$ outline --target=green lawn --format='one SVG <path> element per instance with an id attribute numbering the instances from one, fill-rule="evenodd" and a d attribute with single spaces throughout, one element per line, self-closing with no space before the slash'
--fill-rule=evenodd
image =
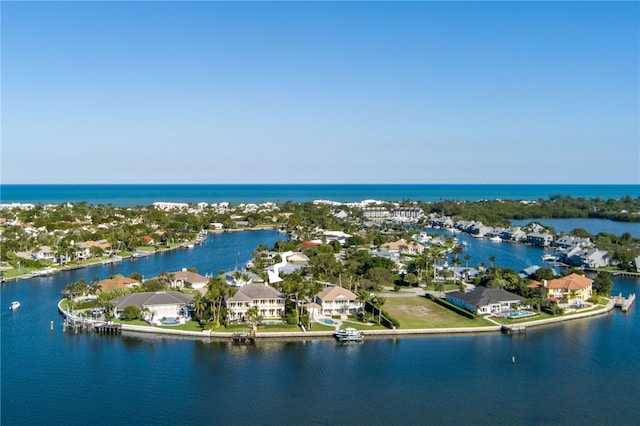
<path id="1" fill-rule="evenodd" d="M 415 297 L 388 298 L 383 309 L 400 322 L 400 329 L 445 328 L 490 326 L 495 325 L 483 318 L 470 319 L 456 313 L 424 297 L 415 296 Z"/>
<path id="2" fill-rule="evenodd" d="M 333 326 L 325 325 L 317 322 L 313 322 L 312 324 L 312 328 L 308 331 L 334 331 L 335 329 L 335 327 Z"/>
<path id="3" fill-rule="evenodd" d="M 370 323 L 365 323 L 347 320 L 342 322 L 342 328 L 349 328 L 347 327 L 354 328 L 360 330 L 388 330 L 388 328 L 378 324 Z"/>

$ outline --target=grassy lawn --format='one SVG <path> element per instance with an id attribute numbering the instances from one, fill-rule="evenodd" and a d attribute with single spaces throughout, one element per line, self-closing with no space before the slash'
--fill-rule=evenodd
<path id="1" fill-rule="evenodd" d="M 297 325 L 293 324 L 271 324 L 269 325 L 260 325 L 257 331 L 258 333 L 273 332 L 300 332 L 301 330 Z M 248 333 L 252 331 L 252 326 L 245 324 L 233 324 L 228 326 L 222 326 L 219 328 L 212 331 L 217 332 L 227 332 L 231 333 L 238 332 L 246 332 Z M 315 331 L 315 324 L 314 329 Z"/>
<path id="2" fill-rule="evenodd" d="M 365 323 L 347 320 L 342 322 L 342 329 L 350 327 L 359 330 L 387 330 L 389 329 L 379 324 L 369 323 Z"/>
<path id="3" fill-rule="evenodd" d="M 312 323 L 312 328 L 308 331 L 334 331 L 335 329 L 335 327 L 333 326 L 325 325 L 317 322 L 313 322 L 315 323 Z"/>
<path id="4" fill-rule="evenodd" d="M 543 312 L 536 312 L 537 315 L 523 318 L 516 318 L 512 319 L 508 318 L 491 318 L 496 322 L 503 325 L 526 324 L 527 322 L 536 321 L 555 317 L 553 315 Z"/>
<path id="5" fill-rule="evenodd" d="M 442 328 L 491 326 L 496 325 L 483 318 L 470 319 L 449 310 L 424 297 L 388 298 L 383 308 L 391 315 L 399 321 L 401 329 Z"/>
<path id="6" fill-rule="evenodd" d="M 164 329 L 173 330 L 177 330 L 195 332 L 200 332 L 202 331 L 202 327 L 200 326 L 199 322 L 195 321 L 190 321 L 183 324 L 172 326 L 156 326 L 156 327 Z"/>

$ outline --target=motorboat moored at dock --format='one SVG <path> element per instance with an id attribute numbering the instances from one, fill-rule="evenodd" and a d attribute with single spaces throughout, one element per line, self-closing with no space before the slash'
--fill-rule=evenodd
<path id="1" fill-rule="evenodd" d="M 347 329 L 336 331 L 333 336 L 339 341 L 360 341 L 364 340 L 364 333 L 354 328 L 345 328 Z"/>

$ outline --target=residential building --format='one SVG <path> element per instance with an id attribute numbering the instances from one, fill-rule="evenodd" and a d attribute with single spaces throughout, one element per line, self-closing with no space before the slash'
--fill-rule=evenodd
<path id="1" fill-rule="evenodd" d="M 511 311 L 523 302 L 524 298 L 502 289 L 494 288 L 488 288 L 479 286 L 473 290 L 464 293 L 457 291 L 446 293 L 446 300 L 457 306 L 467 310 L 481 315 L 486 314 L 493 314 Z"/>
<path id="2" fill-rule="evenodd" d="M 207 286 L 209 279 L 195 272 L 189 271 L 185 268 L 180 271 L 172 273 L 173 278 L 170 283 L 170 287 L 179 288 L 186 287 L 196 289 L 201 289 Z"/>
<path id="3" fill-rule="evenodd" d="M 553 241 L 553 235 L 546 233 L 542 233 L 535 232 L 527 234 L 526 241 L 530 244 L 536 246 L 542 246 L 542 247 L 550 245 Z"/>
<path id="4" fill-rule="evenodd" d="M 404 239 L 401 239 L 396 241 L 382 244 L 380 249 L 386 249 L 391 253 L 414 254 L 420 254 L 424 252 L 425 246 L 415 241 L 408 241 Z"/>
<path id="5" fill-rule="evenodd" d="M 572 305 L 577 304 L 581 304 L 592 297 L 592 288 L 593 280 L 587 277 L 574 273 L 567 276 L 547 281 L 543 279 L 542 284 L 546 291 L 549 299 L 559 303 L 563 303 Z"/>
<path id="6" fill-rule="evenodd" d="M 179 317 L 183 308 L 193 300 L 193 295 L 180 293 L 175 291 L 167 292 L 147 292 L 133 293 L 129 295 L 116 298 L 111 300 L 117 318 L 126 307 L 133 305 L 140 307 L 142 309 L 148 309 L 152 320 L 157 320 L 163 318 L 175 318 Z"/>
<path id="7" fill-rule="evenodd" d="M 117 275 L 112 278 L 106 279 L 101 281 L 96 284 L 100 287 L 100 292 L 102 293 L 116 289 L 121 288 L 132 288 L 140 286 L 140 282 L 134 279 L 120 275 Z"/>
<path id="8" fill-rule="evenodd" d="M 245 321 L 247 318 L 246 312 L 254 306 L 258 306 L 258 314 L 264 319 L 278 319 L 284 317 L 285 313 L 285 295 L 276 289 L 264 284 L 246 284 L 239 288 L 235 295 L 226 298 L 225 302 L 228 312 L 229 319 L 233 321 Z"/>
<path id="9" fill-rule="evenodd" d="M 363 304 L 354 293 L 342 287 L 336 286 L 331 287 L 327 287 L 316 295 L 316 303 L 321 307 L 320 312 L 324 315 L 343 315 L 354 314 L 363 307 Z"/>

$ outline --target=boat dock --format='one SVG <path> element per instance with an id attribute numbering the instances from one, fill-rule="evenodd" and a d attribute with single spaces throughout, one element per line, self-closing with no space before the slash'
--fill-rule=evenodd
<path id="1" fill-rule="evenodd" d="M 525 334 L 526 332 L 526 327 L 523 325 L 513 325 L 509 326 L 505 325 L 501 325 L 501 332 L 505 334 L 510 335 Z"/>
<path id="2" fill-rule="evenodd" d="M 622 312 L 626 312 L 630 309 L 633 304 L 635 300 L 635 293 L 630 294 L 627 298 L 623 297 L 621 293 L 619 295 L 614 297 L 614 303 L 616 307 L 620 307 L 622 311 Z"/>
<path id="3" fill-rule="evenodd" d="M 232 341 L 235 343 L 252 343 L 255 341 L 255 337 L 256 337 L 254 332 L 250 333 L 244 332 L 236 332 L 231 335 Z"/>

